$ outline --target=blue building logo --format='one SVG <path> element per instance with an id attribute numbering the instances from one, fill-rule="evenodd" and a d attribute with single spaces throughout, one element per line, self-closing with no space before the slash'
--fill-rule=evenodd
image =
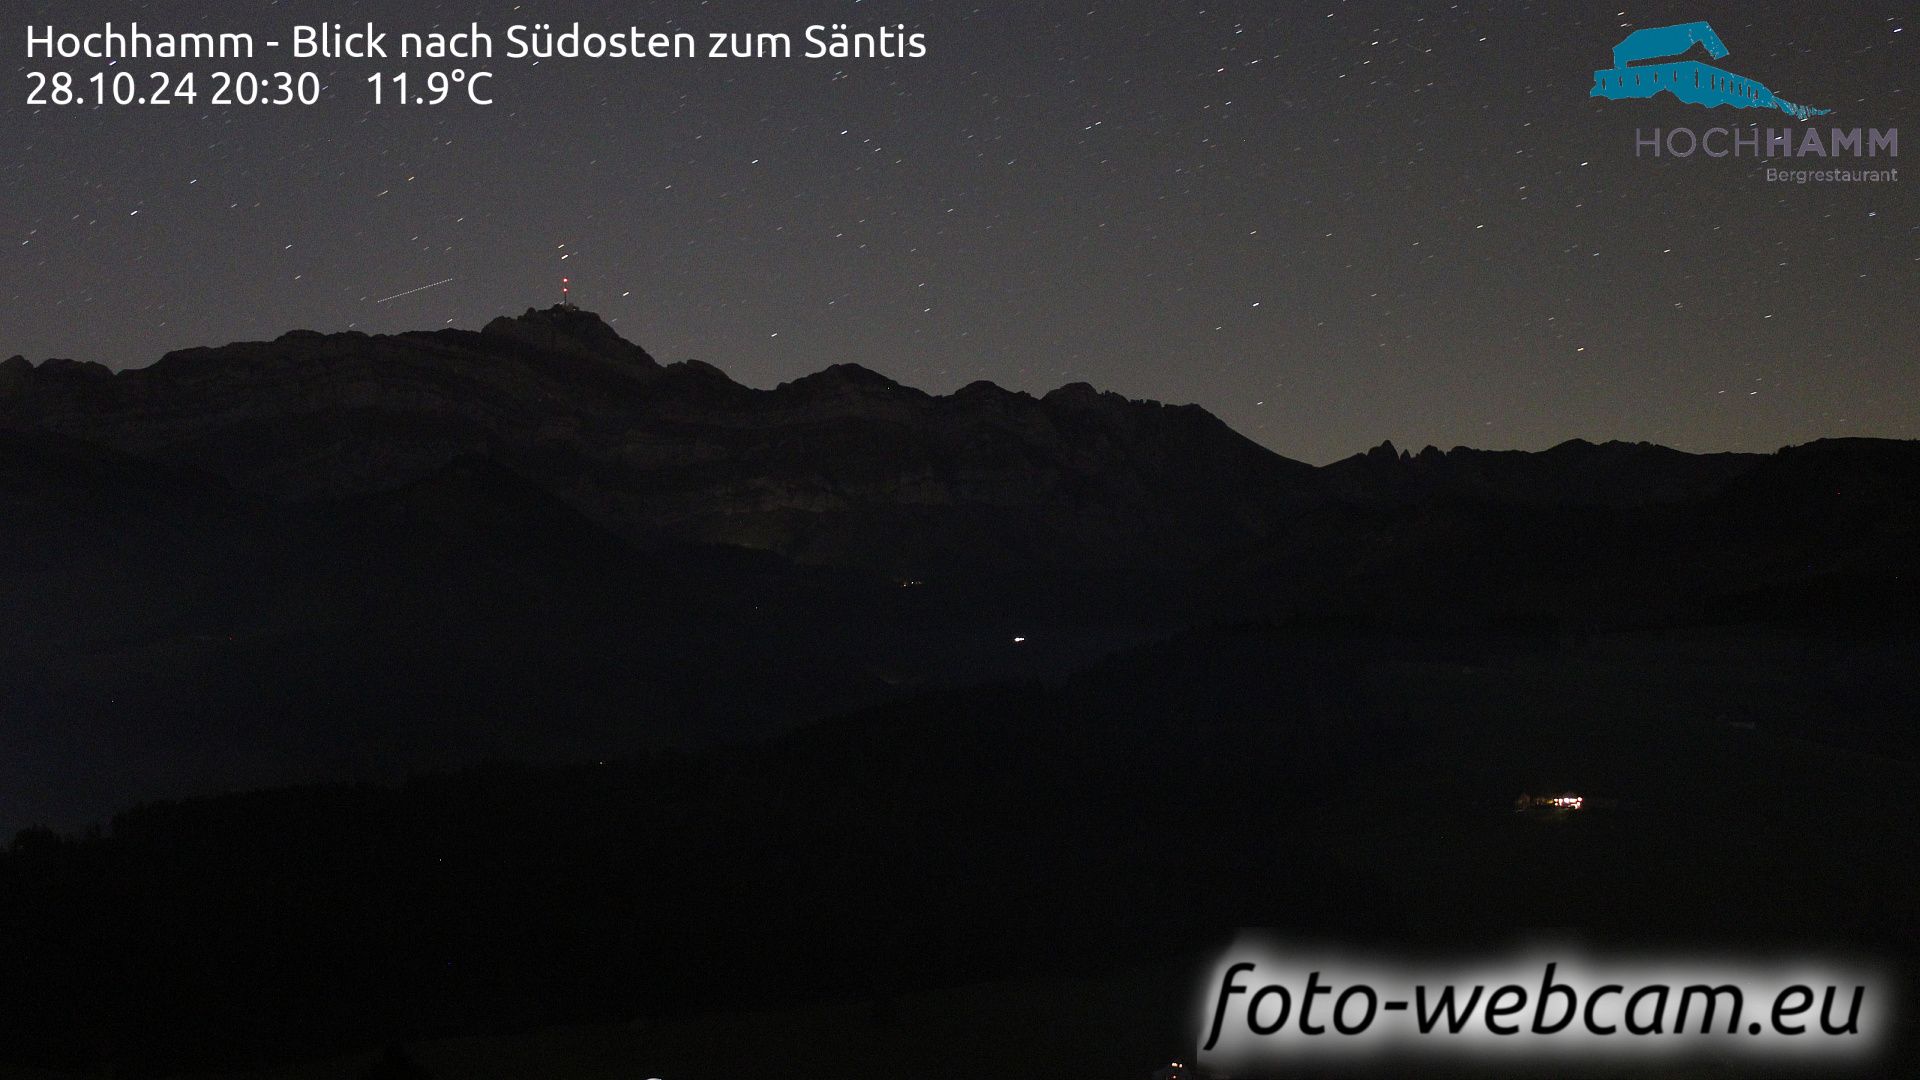
<path id="1" fill-rule="evenodd" d="M 1615 100 L 1651 98 L 1664 91 L 1685 103 L 1708 107 L 1775 108 L 1801 120 L 1831 112 L 1783 100 L 1759 82 L 1686 57 L 1698 45 L 1714 60 L 1726 57 L 1730 51 L 1706 21 L 1662 27 L 1640 29 L 1627 36 L 1613 51 L 1614 68 L 1595 72 L 1595 84 L 1589 96 Z"/>

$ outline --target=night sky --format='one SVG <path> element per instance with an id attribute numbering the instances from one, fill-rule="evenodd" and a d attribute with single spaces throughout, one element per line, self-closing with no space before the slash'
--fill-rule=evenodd
<path id="1" fill-rule="evenodd" d="M 937 393 L 983 378 L 1034 393 L 1082 380 L 1136 397 L 1199 403 L 1279 453 L 1321 463 L 1379 443 L 1536 449 L 1573 437 L 1656 441 L 1690 450 L 1765 450 L 1826 435 L 1920 436 L 1920 173 L 1891 184 L 1767 184 L 1764 161 L 1634 159 L 1635 127 L 1798 124 L 1782 114 L 1588 98 L 1593 72 L 1631 28 L 1707 19 L 1733 51 L 1719 66 L 1764 82 L 1783 97 L 1835 110 L 1816 126 L 1900 127 L 1920 146 L 1920 21 L 1912 4 L 1253 3 L 1041 2 L 979 5 L 867 2 L 220 3 L 8 4 L 0 65 L 10 69 L 0 139 L 0 352 L 141 366 L 176 348 L 313 330 L 467 327 L 555 300 L 564 274 L 578 301 L 665 361 L 698 356 L 759 387 L 851 360 Z M 385 31 L 487 27 L 545 20 L 604 29 L 803 30 L 809 23 L 896 24 L 927 34 L 924 60 L 491 60 L 493 106 L 372 107 L 368 73 L 477 65 L 473 62 L 291 60 L 282 49 L 250 62 L 123 61 L 129 69 L 317 70 L 328 94 L 316 107 L 27 107 L 28 70 L 96 71 L 99 61 L 26 61 L 28 23 L 86 32 L 109 20 L 156 30 L 243 30 L 283 41 L 297 22 L 377 20 Z"/>

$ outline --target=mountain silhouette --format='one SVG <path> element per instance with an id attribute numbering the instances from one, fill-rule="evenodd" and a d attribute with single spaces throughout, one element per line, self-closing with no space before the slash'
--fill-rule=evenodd
<path id="1" fill-rule="evenodd" d="M 1571 923 L 1601 945 L 1803 942 L 1821 932 L 1860 954 L 1912 960 L 1914 701 L 1920 693 L 1920 443 L 1838 438 L 1763 454 L 1690 454 L 1646 444 L 1573 440 L 1538 453 L 1382 446 L 1318 469 L 1262 449 L 1198 407 L 1134 401 L 1078 383 L 1036 397 L 980 382 L 937 396 L 847 363 L 762 391 L 697 361 L 662 365 L 588 312 L 561 307 L 495 320 L 478 332 L 314 335 L 177 352 L 135 371 L 65 360 L 0 362 L 0 828 L 0 950 L 36 976 L 0 985 L 0 1061 L 118 1075 L 184 1075 L 338 1056 L 336 1075 L 441 1075 L 494 1052 L 538 1075 L 903 1075 L 990 1048 L 992 1072 L 1056 1076 L 1067 1059 L 1119 1076 L 1181 1040 L 1190 977 L 1239 926 L 1272 926 L 1323 939 L 1447 949 Z M 994 1008 L 1036 980 L 1091 1019 L 1029 1062 L 1002 1052 L 1035 1026 Z M 768 1016 L 872 1017 L 873 1060 L 799 1045 Z M 1584 792 L 1619 811 L 1542 819 L 1512 812 L 1517 792 Z M 574 1062 L 524 1032 L 557 1024 L 577 1033 Z"/>
<path id="2" fill-rule="evenodd" d="M 1167 407 L 1070 385 L 1039 399 L 980 383 L 947 397 L 930 396 L 855 365 L 841 364 L 764 392 L 737 385 L 716 369 L 693 361 L 663 367 L 590 313 L 556 308 L 495 320 L 479 333 L 450 330 L 392 336 L 288 334 L 275 341 L 171 353 L 150 368 L 109 374 L 96 365 L 11 363 L 0 393 L 0 425 L 57 434 L 217 477 L 243 492 L 282 503 L 387 490 L 422 479 L 464 457 L 486 457 L 552 492 L 635 544 L 717 543 L 770 551 L 805 562 L 858 566 L 911 578 L 993 557 L 1126 566 L 1142 555 L 1191 558 L 1272 527 L 1314 472 L 1260 448 L 1197 407 Z"/>
<path id="3" fill-rule="evenodd" d="M 171 353 L 150 368 L 119 372 L 72 361 L 0 364 L 0 481 L 23 509 L 0 524 L 12 571 L 0 583 L 5 701 L 27 716 L 0 819 L 99 813 L 126 795 L 332 775 L 381 775 L 416 764 L 620 754 L 668 742 L 704 742 L 828 714 L 927 683 L 1029 671 L 1163 631 L 1186 569 L 1258 539 L 1312 488 L 1313 470 L 1257 447 L 1200 409 L 1135 402 L 1076 385 L 1038 399 L 980 383 L 942 398 L 847 364 L 766 391 L 744 387 L 698 361 L 662 366 L 587 312 L 556 308 L 495 320 L 480 332 L 313 335 Z M 1006 648 L 1023 631 L 1039 639 L 1031 651 Z"/>
<path id="4" fill-rule="evenodd" d="M 576 760 L 743 738 L 932 688 L 1006 677 L 1053 677 L 1188 628 L 1248 621 L 1366 633 L 1511 634 L 1545 642 L 1626 627 L 1762 622 L 1912 625 L 1920 444 L 1846 439 L 1764 454 L 1693 455 L 1647 444 L 1568 442 L 1541 453 L 1379 448 L 1320 469 L 1289 460 L 1243 438 L 1201 408 L 1132 400 L 1076 383 L 1037 397 L 980 382 L 941 397 L 846 363 L 761 391 L 697 361 L 663 365 L 590 313 L 558 306 L 494 320 L 481 331 L 313 334 L 175 352 L 140 370 L 61 360 L 0 363 L 0 486 L 14 510 L 0 524 L 8 571 L 0 580 L 0 703 L 22 718 L 0 823 L 96 816 L 132 796 L 503 759 Z"/>

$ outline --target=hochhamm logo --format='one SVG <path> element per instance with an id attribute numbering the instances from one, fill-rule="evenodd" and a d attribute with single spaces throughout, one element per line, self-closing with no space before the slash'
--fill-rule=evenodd
<path id="1" fill-rule="evenodd" d="M 1613 49 L 1614 68 L 1595 72 L 1595 84 L 1589 96 L 1615 100 L 1651 98 L 1665 91 L 1684 103 L 1708 107 L 1775 108 L 1801 120 L 1831 112 L 1781 99 L 1762 83 L 1686 57 L 1698 46 L 1716 61 L 1729 55 L 1730 51 L 1706 21 L 1668 26 L 1636 30 Z"/>
<path id="2" fill-rule="evenodd" d="M 1786 100 L 1758 81 L 1692 58 L 1700 52 L 1717 61 L 1731 51 L 1707 22 L 1695 22 L 1635 30 L 1613 49 L 1613 68 L 1596 71 L 1589 96 L 1617 101 L 1658 98 L 1663 93 L 1684 104 L 1709 108 L 1776 110 L 1801 123 L 1776 128 L 1728 121 L 1727 126 L 1635 129 L 1634 157 L 1685 159 L 1698 155 L 1707 158 L 1790 160 L 1791 167 L 1769 167 L 1763 174 L 1770 183 L 1848 182 L 1871 183 L 1897 182 L 1898 128 L 1820 127 L 1805 122 L 1833 111 Z M 1814 168 L 1810 158 L 1836 165 L 1835 158 L 1848 162 L 1842 167 Z"/>

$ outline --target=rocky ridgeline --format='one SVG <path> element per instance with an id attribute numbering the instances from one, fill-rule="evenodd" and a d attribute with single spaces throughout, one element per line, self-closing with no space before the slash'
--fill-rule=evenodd
<path id="1" fill-rule="evenodd" d="M 59 435 L 218 477 L 242 491 L 286 502 L 348 496 L 416 483 L 466 458 L 486 457 L 555 494 L 630 539 L 717 542 L 769 549 L 813 561 L 916 565 L 958 546 L 1126 563 L 1148 553 L 1188 557 L 1251 539 L 1272 526 L 1313 486 L 1313 470 L 1256 446 L 1198 407 L 1131 401 L 1078 383 L 1037 398 L 979 382 L 946 397 L 922 393 L 855 364 L 841 364 L 766 391 L 745 387 L 698 360 L 663 366 L 590 313 L 558 307 L 495 320 L 479 332 L 448 330 L 381 336 L 293 332 L 275 340 L 173 352 L 151 367 L 114 373 L 97 364 L 13 359 L 0 366 L 0 427 Z"/>

